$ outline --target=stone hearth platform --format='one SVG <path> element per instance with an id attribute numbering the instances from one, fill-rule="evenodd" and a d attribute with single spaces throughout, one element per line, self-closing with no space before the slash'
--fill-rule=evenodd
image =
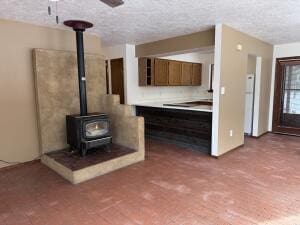
<path id="1" fill-rule="evenodd" d="M 144 155 L 139 152 L 135 150 L 118 145 L 112 144 L 110 147 L 110 152 L 108 152 L 102 148 L 88 151 L 87 157 L 80 157 L 79 153 L 70 154 L 69 149 L 65 149 L 52 152 L 43 155 L 41 159 L 42 163 L 49 167 L 55 171 L 63 177 L 72 183 L 77 184 L 99 176 L 113 171 L 144 160 Z"/>

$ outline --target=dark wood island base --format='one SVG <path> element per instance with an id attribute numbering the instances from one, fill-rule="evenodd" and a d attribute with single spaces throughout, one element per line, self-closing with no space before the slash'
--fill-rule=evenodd
<path id="1" fill-rule="evenodd" d="M 191 148 L 211 155 L 211 144 L 212 122 L 212 112 L 208 112 L 189 110 L 150 107 L 140 106 L 136 106 L 136 112 L 137 116 L 143 116 L 145 120 L 145 135 L 152 138 L 157 138 L 162 140 Z"/>

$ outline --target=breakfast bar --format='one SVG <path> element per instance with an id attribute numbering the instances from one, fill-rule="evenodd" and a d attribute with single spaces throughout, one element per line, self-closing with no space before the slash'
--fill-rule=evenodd
<path id="1" fill-rule="evenodd" d="M 145 135 L 152 138 L 155 138 L 190 148 L 210 154 L 211 150 L 212 116 L 212 101 L 208 99 L 203 100 L 194 100 L 174 102 L 152 102 L 135 104 L 136 108 L 136 116 L 143 116 L 145 120 Z"/>

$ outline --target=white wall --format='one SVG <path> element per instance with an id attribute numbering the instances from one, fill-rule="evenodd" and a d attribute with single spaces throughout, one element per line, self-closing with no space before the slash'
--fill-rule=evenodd
<path id="1" fill-rule="evenodd" d="M 124 74 L 125 96 L 125 100 L 126 104 L 133 104 L 143 102 L 149 102 L 156 101 L 169 100 L 193 97 L 208 98 L 212 97 L 210 93 L 207 92 L 208 88 L 209 80 L 209 64 L 212 64 L 214 61 L 214 53 L 209 53 L 201 54 L 197 52 L 193 53 L 189 53 L 165 57 L 163 58 L 199 63 L 203 63 L 202 80 L 202 85 L 195 87 L 190 86 L 186 87 L 139 87 L 138 66 L 138 58 L 135 57 L 135 45 L 125 44 L 127 45 L 120 45 L 103 49 L 106 59 L 124 58 Z M 109 73 L 110 71 L 110 63 L 109 65 Z"/>
<path id="2" fill-rule="evenodd" d="M 127 98 L 127 104 L 130 104 L 135 103 L 136 99 L 141 98 L 140 93 L 138 83 L 139 85 L 138 74 L 138 58 L 135 57 L 135 45 L 128 45 L 127 43 L 126 48 L 126 58 L 125 62 L 126 66 L 126 75 L 127 73 L 126 80 L 126 86 L 127 94 L 126 92 Z"/>
<path id="3" fill-rule="evenodd" d="M 271 98 L 270 100 L 269 119 L 269 131 L 272 131 L 273 110 L 274 93 L 275 77 L 275 72 L 276 58 L 299 56 L 300 56 L 300 42 L 296 43 L 292 43 L 279 45 L 275 45 L 274 47 L 273 56 L 272 75 L 271 94 L 270 93 Z"/>
<path id="4" fill-rule="evenodd" d="M 222 25 L 218 23 L 215 27 L 215 46 L 214 63 L 214 67 L 213 96 L 213 103 L 212 124 L 212 132 L 211 151 L 211 155 L 214 156 L 219 156 L 218 150 L 219 144 L 219 129 L 220 111 L 219 107 L 220 99 L 221 75 L 221 63 L 222 53 L 221 49 L 222 45 Z"/>
<path id="5" fill-rule="evenodd" d="M 252 136 L 257 137 L 258 137 L 261 135 L 259 131 L 260 115 L 260 104 L 261 98 L 260 100 L 261 92 L 261 81 L 262 63 L 262 57 L 255 57 L 256 66 L 255 71 L 255 85 L 254 96 L 253 115 L 253 125 Z"/>

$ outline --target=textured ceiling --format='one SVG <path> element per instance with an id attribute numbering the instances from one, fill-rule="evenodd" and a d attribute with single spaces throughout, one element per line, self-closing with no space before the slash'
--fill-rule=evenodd
<path id="1" fill-rule="evenodd" d="M 61 0 L 59 3 L 59 14 L 61 22 L 68 19 L 84 19 L 94 23 L 95 27 L 89 31 L 98 35 L 101 37 L 104 45 L 111 45 L 127 43 L 135 44 L 142 43 L 195 32 L 207 29 L 218 23 L 223 23 L 273 44 L 287 43 L 300 41 L 300 0 L 187 0 L 126 0 L 124 5 L 113 9 L 105 5 L 98 0 Z M 65 29 L 63 25 L 56 25 L 54 16 L 50 17 L 47 14 L 48 0 L 0 0 L 0 18 L 10 19 L 55 27 L 60 27 Z"/>

